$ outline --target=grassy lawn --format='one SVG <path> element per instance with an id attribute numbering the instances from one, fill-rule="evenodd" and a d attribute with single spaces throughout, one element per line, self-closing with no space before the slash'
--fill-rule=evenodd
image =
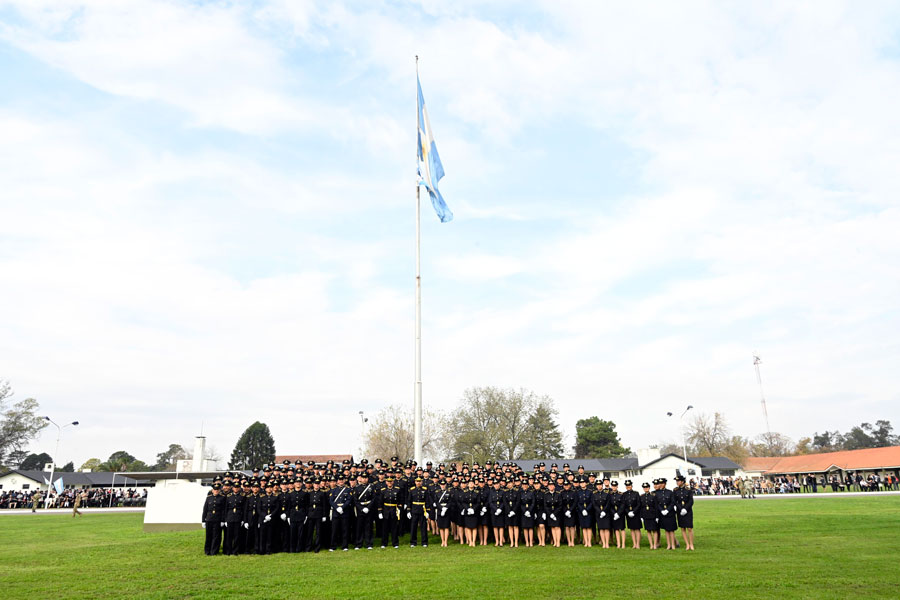
<path id="1" fill-rule="evenodd" d="M 141 514 L 89 514 L 77 519 L 62 515 L 0 516 L 0 588 L 5 598 L 43 597 L 48 594 L 87 598 L 251 598 L 472 598 L 595 598 L 603 596 L 707 597 L 795 597 L 799 598 L 900 597 L 900 535 L 900 496 L 812 500 L 801 497 L 767 501 L 706 501 L 695 504 L 697 552 L 671 551 L 630 550 L 571 548 L 440 548 L 433 538 L 429 549 L 405 547 L 381 550 L 270 556 L 208 557 L 203 554 L 203 531 L 143 534 Z"/>

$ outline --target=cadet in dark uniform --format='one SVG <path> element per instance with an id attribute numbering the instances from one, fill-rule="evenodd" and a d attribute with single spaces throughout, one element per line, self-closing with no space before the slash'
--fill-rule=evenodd
<path id="1" fill-rule="evenodd" d="M 205 554 L 211 556 L 218 554 L 221 543 L 221 536 L 222 526 L 225 521 L 225 498 L 220 495 L 221 488 L 218 483 L 214 483 L 212 487 L 211 493 L 206 499 L 203 507 L 201 523 L 203 528 L 205 528 Z"/>
<path id="2" fill-rule="evenodd" d="M 611 529 L 615 534 L 616 546 L 620 549 L 625 549 L 625 514 L 623 498 L 623 494 L 618 491 L 618 481 L 612 481 L 611 484 L 612 491 L 609 495 L 609 510 L 612 520 L 610 525 Z"/>
<path id="3" fill-rule="evenodd" d="M 389 541 L 394 548 L 399 548 L 399 532 L 400 506 L 402 496 L 400 490 L 396 489 L 393 473 L 390 473 L 385 481 L 386 485 L 379 498 L 379 519 L 383 521 L 381 549 L 385 548 Z"/>
<path id="4" fill-rule="evenodd" d="M 481 507 L 478 513 L 478 535 L 481 546 L 487 545 L 489 536 L 489 528 L 491 524 L 491 518 L 489 502 L 489 497 L 491 490 L 490 486 L 486 485 L 486 481 L 483 476 L 472 476 L 475 477 L 476 488 L 480 496 L 479 502 Z"/>
<path id="5" fill-rule="evenodd" d="M 480 491 L 476 489 L 474 480 L 470 478 L 467 482 L 467 489 L 461 493 L 459 498 L 460 514 L 462 518 L 462 522 L 465 532 L 466 543 L 471 547 L 476 547 L 476 530 L 479 525 L 480 516 L 483 511 L 482 500 L 482 495 Z"/>
<path id="6" fill-rule="evenodd" d="M 428 544 L 427 515 L 426 510 L 428 503 L 428 492 L 423 486 L 423 479 L 417 476 L 414 481 L 414 486 L 408 491 L 407 515 L 410 520 L 411 527 L 410 534 L 410 547 L 416 547 L 418 539 L 417 531 L 421 532 L 422 546 L 427 548 Z"/>
<path id="7" fill-rule="evenodd" d="M 559 518 L 561 502 L 560 493 L 556 491 L 556 482 L 551 478 L 548 484 L 548 491 L 544 493 L 544 508 L 547 515 L 547 524 L 550 528 L 553 546 L 559 548 L 561 542 L 562 532 L 561 528 L 562 524 Z"/>
<path id="8" fill-rule="evenodd" d="M 520 521 L 524 539 L 525 547 L 533 547 L 534 543 L 534 535 L 536 496 L 533 486 L 533 480 L 522 479 L 521 484 L 521 488 L 519 498 L 521 516 Z"/>
<path id="9" fill-rule="evenodd" d="M 495 547 L 503 547 L 505 540 L 505 521 L 503 516 L 504 500 L 504 492 L 501 488 L 501 481 L 498 479 L 494 479 L 492 488 L 488 493 L 488 505 L 495 543 Z"/>
<path id="10" fill-rule="evenodd" d="M 594 492 L 592 496 L 596 522 L 602 548 L 609 549 L 611 518 L 609 511 L 609 499 L 610 491 L 605 487 L 598 487 Z"/>
<path id="11" fill-rule="evenodd" d="M 254 554 L 258 553 L 259 528 L 258 508 L 260 497 L 260 483 L 256 478 L 251 481 L 251 493 L 247 498 L 245 502 L 244 524 L 245 532 L 245 552 L 249 554 Z"/>
<path id="12" fill-rule="evenodd" d="M 308 494 L 303 488 L 303 483 L 302 479 L 298 478 L 294 482 L 294 490 L 288 494 L 288 500 L 289 508 L 288 512 L 289 538 L 289 552 L 294 553 L 298 553 L 304 550 L 305 529 L 308 518 Z"/>
<path id="13" fill-rule="evenodd" d="M 327 512 L 329 507 L 327 493 L 321 489 L 321 481 L 317 476 L 313 481 L 313 490 L 309 495 L 308 525 L 309 525 L 308 543 L 307 550 L 312 550 L 317 554 L 325 544 L 330 544 L 330 538 L 326 543 L 325 533 L 327 518 Z"/>
<path id="14" fill-rule="evenodd" d="M 563 490 L 560 495 L 562 518 L 563 523 L 568 546 L 574 547 L 576 539 L 576 530 L 577 520 L 576 509 L 577 499 L 575 490 L 572 487 L 572 483 L 567 477 L 563 484 Z"/>
<path id="15" fill-rule="evenodd" d="M 540 547 L 546 546 L 546 523 L 547 521 L 545 503 L 544 505 L 545 490 L 543 488 L 543 476 L 539 475 L 535 480 L 534 485 L 534 493 L 535 497 L 533 514 L 535 523 L 537 526 L 537 540 Z"/>
<path id="16" fill-rule="evenodd" d="M 511 478 L 507 480 L 507 488 L 504 494 L 504 514 L 506 525 L 509 535 L 510 547 L 514 548 L 518 547 L 519 530 L 520 494 L 519 490 L 515 486 L 515 480 Z"/>
<path id="17" fill-rule="evenodd" d="M 674 502 L 674 496 L 671 490 L 666 489 L 667 480 L 661 477 L 658 481 L 658 488 L 655 493 L 660 514 L 660 529 L 665 531 L 666 534 L 667 550 L 674 550 L 676 546 L 675 533 L 677 526 Z"/>
<path id="18" fill-rule="evenodd" d="M 225 525 L 224 554 L 229 555 L 237 555 L 239 550 L 238 546 L 242 522 L 244 517 L 244 506 L 245 498 L 238 492 L 233 490 L 227 479 L 223 489 L 226 504 Z"/>
<path id="19" fill-rule="evenodd" d="M 645 482 L 642 486 L 644 493 L 640 497 L 641 504 L 640 513 L 647 535 L 651 551 L 659 548 L 659 515 L 656 497 L 650 490 L 650 484 Z"/>
<path id="20" fill-rule="evenodd" d="M 376 490 L 374 484 L 368 483 L 368 475 L 365 473 L 361 473 L 358 478 L 358 483 L 354 491 L 355 496 L 354 503 L 356 507 L 357 521 L 357 535 L 355 548 L 359 549 L 364 546 L 369 550 L 372 550 L 373 536 L 373 520 L 375 519 L 376 499 Z"/>
<path id="21" fill-rule="evenodd" d="M 330 551 L 334 551 L 339 545 L 343 551 L 347 551 L 349 542 L 349 526 L 350 512 L 353 508 L 353 497 L 349 488 L 345 486 L 345 479 L 343 474 L 338 476 L 338 485 L 329 492 L 329 503 L 331 508 L 332 526 L 331 546 Z"/>
<path id="22" fill-rule="evenodd" d="M 693 539 L 693 516 L 692 509 L 694 500 L 692 490 L 685 486 L 685 478 L 679 474 L 675 479 L 677 486 L 673 492 L 674 502 L 674 507 L 677 513 L 677 524 L 681 528 L 684 541 L 686 545 L 686 550 L 694 550 Z"/>
<path id="23" fill-rule="evenodd" d="M 626 526 L 630 530 L 633 549 L 640 549 L 641 530 L 642 526 L 641 519 L 641 506 L 640 495 L 637 491 L 633 490 L 633 483 L 630 479 L 625 481 L 626 490 L 622 495 L 622 499 L 625 511 Z"/>
<path id="24" fill-rule="evenodd" d="M 448 488 L 446 479 L 442 477 L 439 481 L 439 489 L 433 493 L 433 507 L 435 511 L 438 530 L 441 542 L 441 547 L 447 547 L 452 521 L 452 515 L 456 514 L 457 510 L 453 495 Z"/>
<path id="25" fill-rule="evenodd" d="M 585 547 L 592 547 L 593 527 L 592 515 L 594 511 L 592 502 L 593 498 L 593 491 L 587 488 L 588 482 L 587 476 L 579 476 L 578 481 L 579 488 L 576 492 L 576 504 L 575 509 L 577 514 L 579 526 L 581 530 L 583 543 Z M 583 471 L 583 466 L 578 468 Z"/>
<path id="26" fill-rule="evenodd" d="M 279 498 L 275 495 L 273 490 L 274 486 L 273 481 L 269 480 L 265 484 L 266 494 L 259 499 L 259 545 L 258 552 L 262 555 L 271 554 L 273 549 L 273 528 L 274 530 L 273 516 L 279 513 Z"/>

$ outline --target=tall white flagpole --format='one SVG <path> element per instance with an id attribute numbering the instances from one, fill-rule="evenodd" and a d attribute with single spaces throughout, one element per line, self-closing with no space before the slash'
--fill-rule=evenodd
<path id="1" fill-rule="evenodd" d="M 422 388 L 421 365 L 421 283 L 420 260 L 420 186 L 417 178 L 416 187 L 416 303 L 415 326 L 415 359 L 414 424 L 414 445 L 415 461 L 420 467 L 423 463 L 422 432 Z M 419 121 L 418 90 L 418 56 L 416 56 L 417 91 L 416 89 L 417 139 L 422 125 Z M 416 158 L 418 162 L 419 149 L 417 148 Z"/>

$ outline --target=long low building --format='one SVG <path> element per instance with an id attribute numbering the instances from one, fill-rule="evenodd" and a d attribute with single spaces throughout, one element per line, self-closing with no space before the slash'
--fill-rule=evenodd
<path id="1" fill-rule="evenodd" d="M 132 477 L 125 473 L 103 472 L 66 472 L 54 471 L 53 476 L 53 482 L 62 480 L 63 489 L 122 488 L 138 488 L 151 487 L 154 482 L 144 479 Z M 0 475 L 0 492 L 7 491 L 33 491 L 39 489 L 43 491 L 48 490 L 51 475 L 51 471 L 29 470 L 20 470 L 16 469 Z"/>
<path id="2" fill-rule="evenodd" d="M 900 477 L 900 446 L 885 447 L 781 457 L 747 457 L 743 470 L 745 474 L 755 477 L 775 478 L 779 476 L 822 475 L 828 476 L 835 474 L 844 482 L 848 473 L 864 475 L 877 474 L 882 477 L 889 473 Z"/>

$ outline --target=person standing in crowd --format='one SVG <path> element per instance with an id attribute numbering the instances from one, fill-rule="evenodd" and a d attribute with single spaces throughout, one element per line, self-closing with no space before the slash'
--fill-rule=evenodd
<path id="1" fill-rule="evenodd" d="M 533 513 L 534 520 L 537 526 L 537 540 L 540 547 L 546 546 L 546 510 L 544 502 L 545 495 L 542 483 L 542 479 L 536 478 L 534 482 L 534 509 Z"/>
<path id="2" fill-rule="evenodd" d="M 254 478 L 251 481 L 251 494 L 246 498 L 244 510 L 243 525 L 245 532 L 245 552 L 249 554 L 255 554 L 259 552 L 259 517 L 260 483 L 258 479 Z"/>
<path id="3" fill-rule="evenodd" d="M 593 491 L 588 488 L 588 481 L 587 477 L 582 475 L 579 480 L 579 488 L 576 493 L 576 504 L 575 508 L 577 515 L 582 537 L 583 545 L 588 548 L 592 547 L 593 521 L 592 517 L 594 511 L 592 502 L 593 498 Z"/>
<path id="4" fill-rule="evenodd" d="M 265 495 L 260 498 L 259 503 L 259 520 L 258 524 L 259 530 L 259 541 L 258 554 L 265 555 L 271 554 L 273 549 L 272 542 L 274 524 L 273 517 L 278 513 L 278 499 L 274 492 L 274 483 L 270 480 L 265 480 Z"/>
<path id="5" fill-rule="evenodd" d="M 686 550 L 694 551 L 693 521 L 693 514 L 692 509 L 694 500 L 692 491 L 685 486 L 685 478 L 679 474 L 675 479 L 677 487 L 673 492 L 675 509 L 677 513 L 677 523 L 682 531 L 682 536 L 686 546 Z"/>
<path id="6" fill-rule="evenodd" d="M 206 530 L 204 550 L 206 555 L 211 556 L 217 555 L 219 551 L 221 543 L 221 532 L 225 517 L 225 500 L 220 494 L 221 489 L 220 484 L 216 483 L 212 485 L 211 495 L 206 498 L 203 508 L 201 523 L 202 527 Z"/>
<path id="7" fill-rule="evenodd" d="M 488 494 L 488 506 L 495 543 L 495 547 L 502 547 L 505 541 L 504 532 L 504 521 L 502 516 L 503 506 L 503 492 L 500 488 L 501 483 L 499 479 L 494 479 L 492 488 Z"/>
<path id="8" fill-rule="evenodd" d="M 374 510 L 376 506 L 375 502 L 376 492 L 374 484 L 369 482 L 369 478 L 367 473 L 363 472 L 358 475 L 358 483 L 354 491 L 355 493 L 354 504 L 357 510 L 357 537 L 355 547 L 357 549 L 364 547 L 371 551 L 373 542 L 373 521 L 375 518 L 375 514 Z"/>
<path id="9" fill-rule="evenodd" d="M 561 499 L 560 494 L 556 489 L 556 484 L 552 477 L 548 483 L 548 490 L 544 495 L 544 506 L 547 517 L 547 524 L 550 529 L 553 546 L 559 548 L 560 546 L 562 534 L 560 516 Z"/>
<path id="10" fill-rule="evenodd" d="M 448 547 L 448 542 L 451 532 L 452 516 L 457 512 L 457 507 L 454 501 L 454 497 L 447 485 L 446 479 L 441 477 L 439 481 L 439 489 L 434 492 L 433 497 L 433 507 L 435 514 L 438 531 L 441 543 L 441 547 Z"/>
<path id="11" fill-rule="evenodd" d="M 476 487 L 473 479 L 469 479 L 467 483 L 467 489 L 460 494 L 459 499 L 460 514 L 466 542 L 470 548 L 476 546 L 477 529 L 479 525 L 480 515 L 483 511 L 482 500 L 482 494 Z"/>
<path id="12" fill-rule="evenodd" d="M 567 477 L 563 483 L 563 490 L 560 495 L 562 518 L 567 544 L 570 547 L 574 547 L 576 539 L 576 528 L 577 524 L 576 505 L 577 498 L 575 490 L 572 489 L 572 483 Z"/>
<path id="13" fill-rule="evenodd" d="M 511 478 L 507 479 L 507 488 L 504 494 L 504 513 L 505 521 L 509 536 L 510 547 L 514 548 L 518 548 L 520 509 L 520 492 L 515 486 L 515 480 Z"/>
<path id="14" fill-rule="evenodd" d="M 616 545 L 617 549 L 625 549 L 625 517 L 623 494 L 618 491 L 618 481 L 612 481 L 611 484 L 612 491 L 609 496 L 609 506 L 612 519 L 610 526 L 615 535 Z"/>
<path id="15" fill-rule="evenodd" d="M 637 491 L 633 490 L 633 484 L 632 480 L 625 480 L 626 491 L 622 496 L 622 501 L 624 506 L 626 526 L 631 535 L 633 549 L 640 549 L 641 530 L 642 526 L 640 511 L 641 513 L 641 502 L 640 495 Z"/>
<path id="16" fill-rule="evenodd" d="M 245 509 L 243 496 L 233 490 L 232 480 L 226 478 L 223 484 L 222 494 L 225 499 L 225 529 L 223 553 L 226 555 L 238 555 L 238 540 Z"/>
<path id="17" fill-rule="evenodd" d="M 666 536 L 667 550 L 674 550 L 676 547 L 675 532 L 677 528 L 673 491 L 666 489 L 667 482 L 666 478 L 659 478 L 656 493 L 658 508 L 660 512 L 660 529 L 664 531 Z"/>
<path id="18" fill-rule="evenodd" d="M 421 476 L 414 479 L 414 486 L 409 490 L 408 497 L 408 501 L 406 505 L 407 515 L 410 521 L 410 547 L 416 547 L 420 536 L 421 540 L 422 547 L 428 547 L 428 541 L 427 516 L 426 509 L 428 502 L 428 492 L 423 486 L 423 480 Z"/>
<path id="19" fill-rule="evenodd" d="M 641 504 L 640 509 L 640 517 L 642 518 L 651 551 L 659 548 L 659 514 L 656 496 L 650 491 L 650 484 L 646 483 L 642 484 L 643 493 L 640 499 Z M 656 479 L 653 483 L 656 484 Z"/>
<path id="20" fill-rule="evenodd" d="M 306 524 L 308 520 L 308 506 L 309 496 L 304 488 L 302 479 L 297 478 L 294 482 L 294 488 L 288 495 L 288 513 L 289 541 L 288 551 L 292 553 L 298 553 L 304 551 L 304 543 Z"/>
<path id="21" fill-rule="evenodd" d="M 389 542 L 395 549 L 399 548 L 399 532 L 400 508 L 402 496 L 399 489 L 395 487 L 394 473 L 390 473 L 385 480 L 385 488 L 380 495 L 378 500 L 379 512 L 379 518 L 382 522 L 382 529 L 381 548 L 384 549 Z"/>
<path id="22" fill-rule="evenodd" d="M 609 511 L 609 502 L 610 490 L 604 485 L 594 491 L 592 495 L 592 501 L 595 515 L 595 519 L 602 549 L 609 549 L 611 518 Z M 603 484 L 607 484 L 609 480 L 607 479 Z"/>
<path id="23" fill-rule="evenodd" d="M 533 547 L 534 543 L 534 532 L 535 522 L 534 518 L 535 504 L 535 491 L 533 487 L 533 479 L 522 479 L 519 497 L 519 509 L 521 513 L 521 517 L 520 521 L 524 539 L 525 547 Z"/>
<path id="24" fill-rule="evenodd" d="M 331 544 L 330 551 L 337 550 L 338 544 L 343 551 L 348 551 L 349 537 L 349 526 L 350 512 L 353 507 L 352 494 L 349 489 L 345 484 L 346 480 L 344 474 L 339 474 L 337 480 L 337 485 L 329 493 L 329 503 L 331 510 L 331 521 L 332 525 Z"/>

